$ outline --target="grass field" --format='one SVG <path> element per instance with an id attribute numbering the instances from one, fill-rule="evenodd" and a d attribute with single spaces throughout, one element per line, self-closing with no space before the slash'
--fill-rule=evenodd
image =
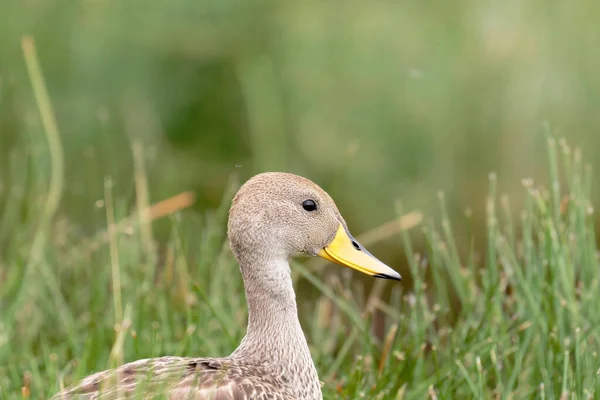
<path id="1" fill-rule="evenodd" d="M 599 2 L 586 0 L 575 2 L 458 0 L 454 2 L 362 1 L 202 1 L 96 0 L 0 1 L 0 399 L 43 398 L 90 373 L 136 359 L 161 355 L 222 356 L 232 351 L 245 333 L 246 311 L 241 279 L 225 238 L 225 223 L 230 200 L 241 181 L 256 173 L 273 169 L 294 172 L 313 179 L 334 196 L 352 231 L 372 252 L 404 274 L 402 283 L 367 279 L 356 272 L 315 260 L 298 260 L 293 266 L 302 323 L 328 399 L 588 399 L 600 399 L 600 268 L 598 257 L 596 195 L 591 166 L 599 166 L 600 84 Z M 414 222 L 424 215 L 420 225 L 390 236 L 389 220 L 403 216 Z"/>
<path id="2" fill-rule="evenodd" d="M 294 264 L 293 273 L 311 283 L 313 290 L 303 290 L 299 303 L 301 319 L 323 382 L 325 398 L 355 399 L 470 398 L 512 398 L 573 399 L 600 398 L 600 295 L 600 273 L 590 200 L 591 170 L 583 164 L 581 152 L 549 138 L 548 162 L 552 185 L 546 190 L 529 181 L 523 182 L 524 210 L 511 210 L 508 199 L 496 196 L 496 178 L 491 174 L 489 193 L 486 199 L 487 229 L 485 253 L 459 253 L 451 224 L 469 224 L 469 218 L 451 222 L 445 214 L 443 196 L 439 196 L 442 220 L 426 222 L 421 229 L 404 233 L 399 241 L 409 256 L 414 289 L 408 292 L 402 284 L 377 280 L 369 294 L 356 283 L 356 274 L 347 269 L 326 275 L 308 264 Z M 43 213 L 39 225 L 24 227 L 34 238 L 16 231 L 0 265 L 2 310 L 0 322 L 0 392 L 5 399 L 43 398 L 86 374 L 135 359 L 164 355 L 224 355 L 233 350 L 244 334 L 246 311 L 241 278 L 227 245 L 224 231 L 229 202 L 237 183 L 233 183 L 219 208 L 199 215 L 186 211 L 170 216 L 171 237 L 160 253 L 156 253 L 143 213 L 120 233 L 115 229 L 93 241 L 70 228 L 69 222 Z M 111 181 L 107 181 L 105 197 L 93 212 L 104 212 L 109 225 L 126 217 L 121 199 L 111 197 Z M 427 241 L 427 250 L 423 255 L 412 251 L 414 237 Z M 52 214 L 51 196 L 42 196 L 38 207 Z M 376 325 L 381 334 L 375 336 L 372 326 Z"/>

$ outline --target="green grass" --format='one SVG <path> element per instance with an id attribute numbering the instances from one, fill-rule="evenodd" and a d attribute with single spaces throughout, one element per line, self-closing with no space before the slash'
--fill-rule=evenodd
<path id="1" fill-rule="evenodd" d="M 600 295 L 600 272 L 590 198 L 591 182 L 590 167 L 584 167 L 580 152 L 552 139 L 548 139 L 549 190 L 524 180 L 524 209 L 511 211 L 508 199 L 496 195 L 496 175 L 490 174 L 485 244 L 471 239 L 471 248 L 486 247 L 485 253 L 460 250 L 441 195 L 439 224 L 430 220 L 419 233 L 405 231 L 402 240 L 409 262 L 413 287 L 379 280 L 368 294 L 356 281 L 356 274 L 349 270 L 328 275 L 299 264 L 293 264 L 296 281 L 308 282 L 315 290 L 303 290 L 298 299 L 302 322 L 323 382 L 325 398 L 417 399 L 422 398 L 512 398 L 575 399 L 600 398 Z M 126 233 L 113 232 L 102 246 L 85 246 L 87 237 L 59 215 L 46 215 L 47 207 L 38 211 L 50 219 L 48 224 L 20 227 L 3 253 L 0 266 L 2 311 L 0 319 L 0 394 L 7 399 L 21 398 L 24 389 L 33 398 L 42 398 L 87 374 L 128 361 L 162 355 L 217 356 L 229 354 L 244 335 L 246 312 L 241 277 L 226 243 L 225 229 L 228 204 L 237 186 L 233 181 L 219 208 L 200 215 L 187 211 L 170 217 L 171 236 L 157 254 L 147 250 L 154 245 L 138 219 Z M 105 212 L 108 222 L 126 217 L 126 202 L 111 197 L 112 183 L 107 181 L 104 201 L 94 212 Z M 49 201 L 40 179 L 40 192 L 29 201 Z M 25 199 L 14 198 L 13 208 Z M 468 216 L 457 223 L 470 224 Z M 381 335 L 372 334 L 376 325 Z"/>
<path id="2" fill-rule="evenodd" d="M 586 149 L 586 159 L 600 166 L 600 89 L 598 48 L 600 1 L 561 2 L 508 0 L 500 4 L 484 0 L 422 2 L 391 0 L 371 2 L 351 0 L 326 1 L 214 0 L 129 0 L 126 7 L 121 0 L 61 0 L 0 2 L 0 178 L 5 188 L 18 183 L 8 159 L 43 153 L 34 99 L 20 44 L 22 35 L 32 35 L 36 43 L 63 140 L 64 156 L 64 185 L 60 210 L 89 233 L 102 224 L 103 212 L 89 213 L 91 204 L 103 196 L 103 178 L 109 174 L 115 181 L 115 198 L 132 197 L 132 167 L 130 143 L 133 138 L 145 144 L 150 195 L 154 202 L 191 188 L 197 189 L 199 210 L 217 207 L 227 178 L 234 172 L 244 179 L 269 169 L 294 172 L 325 184 L 356 231 L 371 229 L 394 217 L 390 199 L 401 198 L 406 207 L 432 215 L 437 208 L 435 190 L 444 189 L 449 213 L 454 219 L 469 205 L 479 228 L 488 170 L 499 173 L 499 190 L 517 199 L 522 176 L 544 176 L 542 122 L 547 120 L 571 142 Z M 381 252 L 402 259 L 391 247 Z M 363 207 L 373 201 L 386 207 Z"/>
<path id="3" fill-rule="evenodd" d="M 597 57 L 583 27 L 597 29 L 592 13 L 570 4 L 543 15 L 534 6 L 519 25 L 520 34 L 505 43 L 494 40 L 505 37 L 502 23 L 491 23 L 490 46 L 467 46 L 479 21 L 469 4 L 430 12 L 426 4 L 355 5 L 343 16 L 334 6 L 294 4 L 277 12 L 268 51 L 259 49 L 262 39 L 226 26 L 190 17 L 183 35 L 179 29 L 189 13 L 170 14 L 157 4 L 150 19 L 131 32 L 118 30 L 132 25 L 115 5 L 100 13 L 101 2 L 84 2 L 81 11 L 55 5 L 56 13 L 38 20 L 33 10 L 25 19 L 42 45 L 61 133 L 58 129 L 40 71 L 30 50 L 11 52 L 13 63 L 2 70 L 0 204 L 0 399 L 43 398 L 88 374 L 124 362 L 161 355 L 222 356 L 232 351 L 245 333 L 246 311 L 241 279 L 225 240 L 226 211 L 238 181 L 231 180 L 218 208 L 185 211 L 158 222 L 165 229 L 155 236 L 143 214 L 134 213 L 131 226 L 103 237 L 108 223 L 122 220 L 148 201 L 144 180 L 155 201 L 189 186 L 201 171 L 203 189 L 235 171 L 242 134 L 234 133 L 226 144 L 214 139 L 220 135 L 198 135 L 209 143 L 199 167 L 155 138 L 163 126 L 169 133 L 204 130 L 211 107 L 196 121 L 180 122 L 196 96 L 215 99 L 200 90 L 212 75 L 204 72 L 174 73 L 164 65 L 198 65 L 217 49 L 245 53 L 232 58 L 234 72 L 220 83 L 239 81 L 247 110 L 250 156 L 240 159 L 256 165 L 241 174 L 266 168 L 313 171 L 331 193 L 352 193 L 358 211 L 349 218 L 377 221 L 386 207 L 366 207 L 405 192 L 409 203 L 436 203 L 435 186 L 456 188 L 438 196 L 439 216 L 431 217 L 420 231 L 407 232 L 393 244 L 407 255 L 406 282 L 375 281 L 368 291 L 357 273 L 331 266 L 325 272 L 303 264 L 293 264 L 301 317 L 328 399 L 515 398 L 572 399 L 599 398 L 600 271 L 591 197 L 591 169 L 583 164 L 581 152 L 551 138 L 548 143 L 547 175 L 538 170 L 538 140 L 524 135 L 539 125 L 538 102 L 544 115 L 553 115 L 565 131 L 590 132 L 580 143 L 594 143 Z M 491 173 L 487 198 L 478 197 L 481 185 L 466 185 L 485 176 L 489 159 L 502 158 L 499 143 L 505 144 L 510 166 L 499 168 L 501 182 Z M 534 171 L 546 185 L 524 180 L 520 196 L 512 188 L 510 199 L 500 194 L 521 170 Z M 485 204 L 485 230 L 480 233 L 477 211 L 457 219 L 457 202 L 466 197 L 474 210 Z M 224 119 L 214 122 L 215 132 L 223 134 L 224 121 L 237 120 L 228 98 L 220 100 Z M 1 24 L 8 47 L 19 43 L 21 24 Z M 149 167 L 130 155 L 129 142 L 143 143 L 147 161 L 158 154 Z M 419 79 L 401 73 L 413 64 L 428 67 Z M 210 29 L 216 42 L 195 47 Z M 348 25 L 364 29 L 351 44 Z M 180 104 L 164 94 L 174 85 Z M 74 34 L 52 31 L 55 26 L 70 26 Z M 122 54 L 132 51 L 134 62 L 122 64 Z M 341 48 L 331 71 L 331 48 Z M 447 172 L 467 152 L 468 161 Z M 42 118 L 31 118 L 36 101 Z M 85 17 L 98 16 L 97 24 L 87 24 Z M 542 82 L 535 81 L 542 69 L 548 77 Z M 184 38 L 192 44 L 171 49 Z M 498 21 L 516 21 L 509 12 Z M 242 20 L 257 14 L 236 13 Z M 534 38 L 522 47 L 520 37 Z M 314 63 L 303 69 L 300 59 Z M 452 35 L 441 29 L 450 23 Z M 436 47 L 441 36 L 449 42 Z"/>

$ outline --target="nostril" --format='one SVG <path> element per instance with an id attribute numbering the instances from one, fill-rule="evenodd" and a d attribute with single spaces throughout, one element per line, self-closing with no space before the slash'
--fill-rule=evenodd
<path id="1" fill-rule="evenodd" d="M 352 241 L 352 244 L 356 250 L 360 251 L 360 247 L 358 243 L 356 241 Z"/>

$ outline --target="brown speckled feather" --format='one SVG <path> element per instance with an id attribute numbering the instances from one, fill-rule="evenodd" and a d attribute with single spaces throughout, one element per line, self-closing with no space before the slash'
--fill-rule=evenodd
<path id="1" fill-rule="evenodd" d="M 259 400 L 268 399 L 279 400 L 290 399 L 281 388 L 282 382 L 277 382 L 259 365 L 248 365 L 229 359 L 162 357 L 158 358 L 139 360 L 122 366 L 115 370 L 108 370 L 89 376 L 77 384 L 54 396 L 52 400 L 106 399 L 117 400 L 123 399 L 148 398 L 148 393 L 154 397 L 165 398 L 172 400 L 239 400 L 254 399 Z"/>

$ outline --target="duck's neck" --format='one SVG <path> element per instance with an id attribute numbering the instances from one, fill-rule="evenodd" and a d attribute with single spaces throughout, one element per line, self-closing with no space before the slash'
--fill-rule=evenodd
<path id="1" fill-rule="evenodd" d="M 301 352 L 308 352 L 308 347 L 298 319 L 297 308 L 291 277 L 289 265 L 286 259 L 268 261 L 252 262 L 252 266 L 246 266 L 243 260 L 240 260 L 240 267 L 243 277 L 246 297 L 248 305 L 248 324 L 246 336 L 236 352 L 242 351 L 249 357 L 258 350 L 267 353 L 259 355 L 268 359 L 272 356 L 279 357 L 286 357 L 290 351 Z"/>
<path id="2" fill-rule="evenodd" d="M 272 366 L 274 371 L 289 380 L 292 388 L 297 384 L 293 382 L 294 376 L 301 376 L 310 380 L 316 391 L 320 394 L 320 388 L 317 373 L 303 332 L 298 319 L 297 306 L 288 261 L 284 259 L 259 262 L 253 262 L 251 267 L 246 265 L 240 259 L 240 265 L 243 277 L 249 313 L 247 333 L 239 346 L 231 356 L 238 357 L 247 362 L 261 364 L 268 368 Z"/>
<path id="3" fill-rule="evenodd" d="M 268 334 L 276 326 L 282 329 L 272 333 L 274 334 L 283 331 L 294 331 L 292 333 L 302 333 L 298 320 L 297 307 L 291 276 L 289 264 L 286 260 L 278 260 L 265 263 L 264 271 L 259 271 L 248 269 L 243 270 L 246 297 L 248 304 L 249 317 L 248 322 L 248 333 Z"/>

